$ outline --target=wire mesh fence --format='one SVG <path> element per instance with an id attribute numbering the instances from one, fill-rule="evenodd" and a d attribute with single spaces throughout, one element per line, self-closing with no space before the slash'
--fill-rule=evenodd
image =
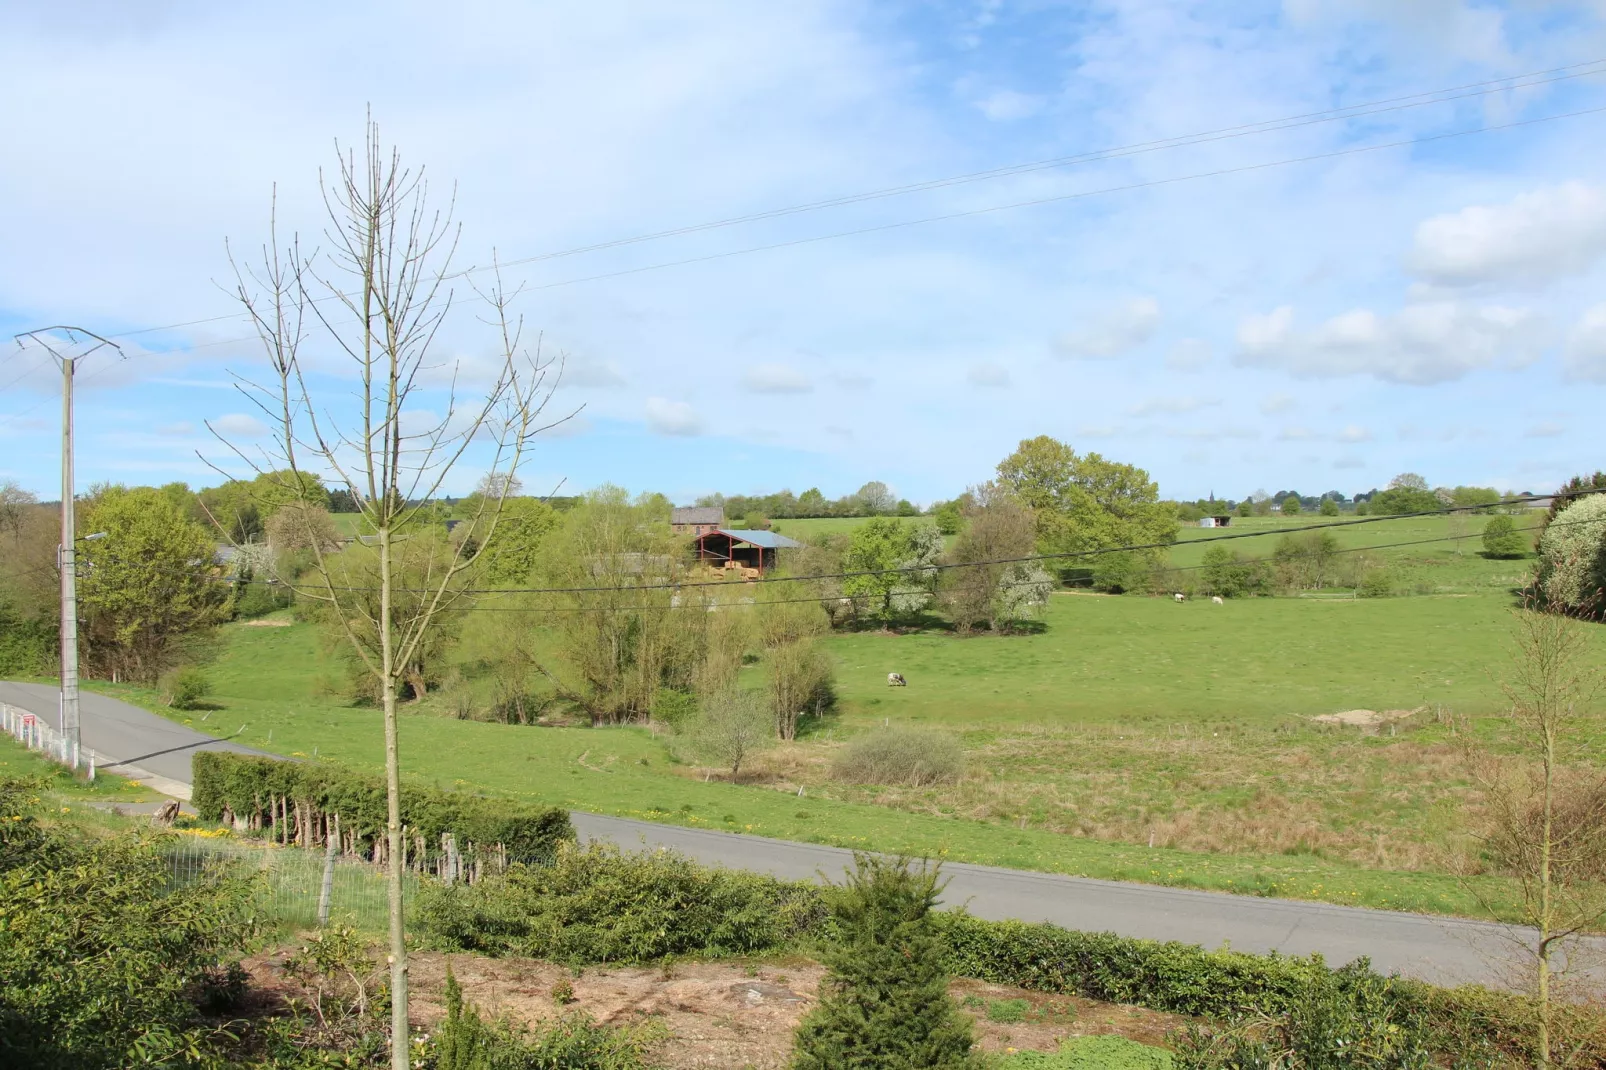
<path id="1" fill-rule="evenodd" d="M 388 890 L 383 870 L 368 862 L 349 858 L 328 858 L 324 851 L 179 833 L 165 849 L 174 882 L 187 883 L 198 879 L 209 867 L 228 866 L 253 880 L 261 916 L 291 927 L 308 928 L 319 925 L 327 865 L 330 876 L 327 907 L 327 924 L 350 926 L 361 930 L 384 931 L 388 917 Z M 410 871 L 404 875 L 404 902 L 410 914 L 422 881 L 428 879 Z"/>

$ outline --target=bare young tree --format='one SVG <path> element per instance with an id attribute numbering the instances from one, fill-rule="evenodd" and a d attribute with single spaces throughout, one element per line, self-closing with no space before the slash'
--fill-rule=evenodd
<path id="1" fill-rule="evenodd" d="M 1602 678 L 1586 625 L 1559 614 L 1523 609 L 1515 614 L 1515 648 L 1511 671 L 1502 688 L 1511 704 L 1512 749 L 1504 754 L 1470 743 L 1469 764 L 1487 802 L 1487 824 L 1482 836 L 1489 856 L 1515 880 L 1520 891 L 1521 921 L 1534 932 L 1520 941 L 1532 969 L 1530 976 L 1537 1007 L 1535 1054 L 1540 1066 L 1568 1065 L 1576 1054 L 1558 1044 L 1556 986 L 1566 963 L 1570 938 L 1599 924 L 1606 910 L 1606 777 L 1578 762 L 1584 740 L 1598 737 L 1592 730 Z"/>
<path id="2" fill-rule="evenodd" d="M 489 313 L 480 317 L 494 335 L 496 358 L 473 397 L 459 393 L 458 368 L 444 376 L 433 345 L 453 305 L 452 281 L 468 276 L 451 265 L 460 233 L 450 210 L 433 205 L 423 171 L 404 166 L 397 151 L 383 148 L 376 123 L 367 122 L 361 152 L 341 152 L 336 171 L 321 177 L 330 252 L 303 255 L 298 238 L 281 248 L 275 217 L 259 263 L 247 267 L 235 261 L 235 295 L 256 327 L 272 372 L 267 383 L 240 379 L 239 387 L 260 409 L 273 429 L 271 446 L 253 452 L 229 447 L 258 473 L 273 473 L 293 500 L 307 500 L 308 473 L 347 487 L 363 518 L 375 563 L 376 581 L 342 582 L 359 571 L 342 565 L 315 531 L 304 532 L 315 581 L 298 586 L 301 594 L 325 602 L 381 696 L 388 808 L 385 847 L 389 889 L 389 960 L 392 1002 L 391 1057 L 394 1070 L 408 1067 L 408 976 L 403 911 L 404 842 L 400 816 L 401 758 L 396 705 L 405 675 L 462 592 L 464 576 L 494 537 L 504 502 L 535 436 L 563 418 L 545 423 L 544 413 L 562 366 L 526 349 L 499 271 L 477 292 Z M 425 532 L 436 520 L 431 503 L 473 443 L 484 443 L 500 494 L 482 497 L 465 524 L 468 536 L 401 590 L 398 543 Z M 350 380 L 324 393 L 320 388 L 339 367 L 315 366 L 302 350 L 313 336 L 329 345 Z M 425 404 L 432 383 L 443 378 L 444 414 L 419 421 L 417 410 L 442 409 L 441 399 Z"/>

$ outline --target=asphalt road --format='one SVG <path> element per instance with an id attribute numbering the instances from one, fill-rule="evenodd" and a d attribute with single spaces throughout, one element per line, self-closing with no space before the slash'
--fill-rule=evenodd
<path id="1" fill-rule="evenodd" d="M 116 699 L 80 691 L 80 746 L 95 753 L 97 765 L 109 772 L 141 779 L 157 790 L 171 794 L 174 785 L 187 787 L 191 783 L 190 756 L 195 750 L 221 750 L 258 754 L 263 752 L 212 737 Z M 53 685 L 0 682 L 0 701 L 37 714 L 51 727 L 59 727 L 59 690 Z"/>
<path id="2" fill-rule="evenodd" d="M 1319 952 L 1336 965 L 1366 955 L 1376 968 L 1442 984 L 1477 982 L 1505 988 L 1515 976 L 1518 944 L 1530 935 L 1502 925 L 1287 900 L 1237 896 L 948 862 L 945 901 L 985 918 L 1052 922 L 1072 928 L 1251 951 L 1302 954 Z M 837 878 L 853 859 L 848 850 L 710 830 L 693 829 L 577 812 L 572 817 L 582 838 L 611 841 L 627 848 L 670 847 L 702 861 L 796 879 Z M 81 701 L 83 742 L 106 761 L 122 761 L 169 782 L 186 796 L 190 781 L 189 755 L 201 748 L 263 753 L 210 737 L 118 700 L 85 693 Z M 57 692 L 47 685 L 0 683 L 0 699 L 56 722 Z M 1606 939 L 1593 941 L 1593 960 L 1606 961 Z"/>

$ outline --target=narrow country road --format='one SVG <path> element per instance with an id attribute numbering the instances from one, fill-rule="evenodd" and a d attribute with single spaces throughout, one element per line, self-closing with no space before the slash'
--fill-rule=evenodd
<path id="1" fill-rule="evenodd" d="M 950 881 L 944 899 L 984 918 L 1053 922 L 1071 928 L 1218 947 L 1225 943 L 1245 952 L 1320 953 L 1335 965 L 1366 955 L 1376 968 L 1442 984 L 1479 983 L 1508 988 L 1517 962 L 1516 942 L 1528 934 L 1505 926 L 1457 919 L 1159 887 L 948 862 L 943 869 Z M 844 849 L 575 812 L 572 820 L 583 838 L 610 841 L 625 847 L 671 847 L 700 861 L 796 879 L 837 878 L 853 857 Z M 81 703 L 83 743 L 105 763 L 126 762 L 154 788 L 188 797 L 189 757 L 197 748 L 262 753 L 205 735 L 118 700 L 84 692 Z M 55 724 L 58 693 L 48 685 L 0 683 L 0 701 L 34 712 Z M 1591 941 L 1596 960 L 1606 961 L 1606 939 Z"/>

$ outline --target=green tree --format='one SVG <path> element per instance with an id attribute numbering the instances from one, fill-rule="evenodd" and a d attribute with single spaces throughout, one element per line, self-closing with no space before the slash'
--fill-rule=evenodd
<path id="1" fill-rule="evenodd" d="M 504 501 L 502 519 L 483 549 L 480 566 L 485 579 L 492 584 L 516 583 L 527 579 L 537 567 L 540 549 L 545 539 L 557 524 L 557 516 L 549 505 L 536 498 L 517 498 Z"/>
<path id="2" fill-rule="evenodd" d="M 1264 561 L 1245 559 L 1238 552 L 1221 545 L 1207 547 L 1203 556 L 1201 574 L 1205 593 L 1222 597 L 1238 597 L 1264 593 L 1269 584 L 1269 570 Z"/>
<path id="3" fill-rule="evenodd" d="M 1254 503 L 1247 498 L 1239 502 L 1235 510 L 1237 516 L 1242 517 L 1249 517 L 1253 515 L 1254 507 Z"/>
<path id="4" fill-rule="evenodd" d="M 1543 532 L 1538 545 L 1539 557 L 1537 587 L 1546 606 L 1558 611 L 1593 619 L 1606 618 L 1606 492 L 1574 499 Z"/>
<path id="5" fill-rule="evenodd" d="M 962 506 L 958 500 L 941 502 L 933 508 L 933 514 L 934 520 L 939 531 L 946 536 L 958 534 L 963 524 Z"/>
<path id="6" fill-rule="evenodd" d="M 1496 515 L 1487 520 L 1482 533 L 1482 543 L 1485 555 L 1494 558 L 1515 558 L 1523 556 L 1528 551 L 1528 539 L 1518 530 L 1512 518 L 1507 515 Z"/>
<path id="7" fill-rule="evenodd" d="M 1016 451 L 997 465 L 998 485 L 1035 512 L 1039 548 L 1049 553 L 1073 553 L 1105 549 L 1123 545 L 1174 542 L 1179 528 L 1174 503 L 1159 501 L 1158 486 L 1143 469 L 1105 459 L 1095 452 L 1079 456 L 1073 448 L 1046 435 L 1021 442 Z"/>
<path id="8" fill-rule="evenodd" d="M 1324 497 L 1321 501 L 1319 509 L 1320 515 L 1327 517 L 1335 517 L 1339 515 L 1340 511 L 1338 503 L 1330 497 Z"/>
<path id="9" fill-rule="evenodd" d="M 844 580 L 842 590 L 863 612 L 887 626 L 897 619 L 917 613 L 930 603 L 937 576 L 937 565 L 943 539 L 934 526 L 909 524 L 890 517 L 876 517 L 854 528 L 842 564 L 843 572 L 871 574 L 850 576 Z"/>
<path id="10" fill-rule="evenodd" d="M 971 510 L 967 526 L 946 558 L 953 567 L 943 572 L 944 602 L 959 632 L 969 633 L 977 622 L 987 623 L 996 633 L 1038 614 L 1047 603 L 1053 580 L 1038 562 L 1016 561 L 1006 564 L 990 563 L 1032 555 L 1035 544 L 1035 522 L 1031 511 L 994 487 L 985 487 L 977 496 L 985 503 Z"/>
<path id="11" fill-rule="evenodd" d="M 828 509 L 828 503 L 823 494 L 817 487 L 811 487 L 798 496 L 794 514 L 799 517 L 817 517 L 827 515 Z"/>
<path id="12" fill-rule="evenodd" d="M 227 618 L 227 587 L 213 561 L 216 545 L 203 527 L 186 518 L 168 496 L 153 488 L 108 491 L 85 516 L 84 526 L 107 537 L 82 544 L 79 592 L 85 619 L 85 659 L 95 672 L 154 685 L 162 672 L 184 658 L 186 644 L 201 637 Z"/>
<path id="13" fill-rule="evenodd" d="M 1290 495 L 1284 499 L 1281 505 L 1281 512 L 1285 515 L 1291 516 L 1300 514 L 1302 508 L 1300 500 L 1297 496 Z"/>
<path id="14" fill-rule="evenodd" d="M 974 1051 L 971 1025 L 948 996 L 944 946 L 931 916 L 942 888 L 936 866 L 913 868 L 908 860 L 859 854 L 854 871 L 832 897 L 832 910 L 840 934 L 838 943 L 823 955 L 828 972 L 821 985 L 819 1004 L 799 1023 L 791 1068 L 798 1070 L 978 1070 L 984 1064 Z"/>
<path id="15" fill-rule="evenodd" d="M 863 485 L 852 497 L 861 511 L 859 515 L 876 516 L 890 515 L 895 511 L 896 501 L 891 490 L 884 482 L 872 481 Z"/>

